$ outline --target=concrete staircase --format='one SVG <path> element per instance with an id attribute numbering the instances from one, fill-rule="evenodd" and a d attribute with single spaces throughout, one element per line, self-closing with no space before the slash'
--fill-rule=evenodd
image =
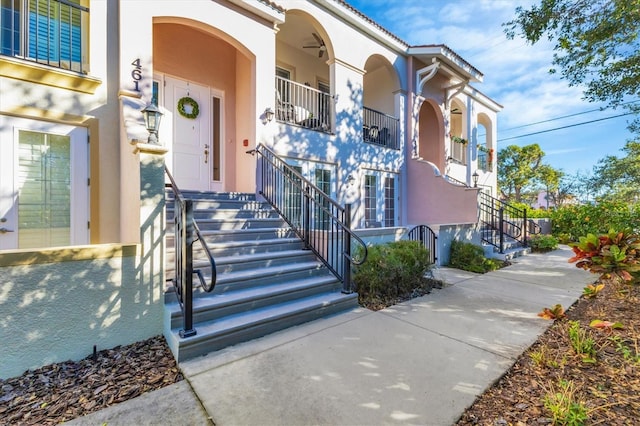
<path id="1" fill-rule="evenodd" d="M 498 248 L 490 244 L 483 242 L 482 246 L 483 246 L 485 257 L 490 258 L 509 261 L 515 258 L 526 255 L 530 253 L 530 247 L 525 247 L 518 241 L 505 235 L 504 244 L 504 252 L 500 253 Z M 492 235 L 490 239 L 495 241 L 499 238 L 497 230 L 489 229 L 480 231 L 484 234 L 490 231 Z"/>
<path id="2" fill-rule="evenodd" d="M 181 361 L 331 314 L 357 307 L 357 294 L 341 294 L 342 284 L 309 250 L 303 250 L 303 244 L 282 218 L 266 203 L 256 201 L 255 194 L 186 192 L 182 195 L 194 201 L 194 217 L 215 258 L 217 269 L 217 283 L 213 292 L 207 294 L 198 287 L 194 289 L 194 325 L 197 335 L 180 339 L 179 332 L 183 326 L 182 314 L 174 291 L 170 287 L 165 294 L 164 334 L 177 360 Z M 174 274 L 173 192 L 167 191 L 166 277 L 173 278 Z M 208 279 L 211 272 L 201 246 L 197 242 L 194 246 L 194 268 L 200 268 Z M 194 285 L 199 282 L 194 274 Z"/>

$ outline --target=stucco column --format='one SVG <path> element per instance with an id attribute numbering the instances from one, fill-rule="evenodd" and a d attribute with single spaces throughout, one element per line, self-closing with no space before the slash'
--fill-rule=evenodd
<path id="1" fill-rule="evenodd" d="M 164 283 L 164 241 L 166 220 L 165 215 L 164 172 L 165 165 L 164 156 L 168 150 L 162 146 L 137 142 L 134 151 L 139 156 L 140 194 L 140 233 L 141 255 L 139 269 L 139 279 L 144 288 L 153 289 L 153 300 L 160 301 Z"/>
<path id="2" fill-rule="evenodd" d="M 353 160 L 357 157 L 357 150 L 354 154 L 353 147 L 362 147 L 362 114 L 353 114 L 353 111 L 362 111 L 363 103 L 363 82 L 364 70 L 357 68 L 337 59 L 329 60 L 331 85 L 334 91 L 335 101 L 334 131 L 337 136 L 336 143 L 352 147 L 343 151 L 351 153 L 347 156 L 341 156 L 338 163 L 337 190 L 337 199 L 340 204 L 352 203 L 352 211 L 351 224 L 358 224 L 362 215 L 359 199 L 359 193 L 361 178 L 361 174 L 359 170 L 359 163 Z M 350 175 L 354 180 L 350 182 L 349 177 Z"/>

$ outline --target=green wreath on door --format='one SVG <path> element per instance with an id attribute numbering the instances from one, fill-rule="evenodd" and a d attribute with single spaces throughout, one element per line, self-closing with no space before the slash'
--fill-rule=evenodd
<path id="1" fill-rule="evenodd" d="M 194 119 L 198 117 L 199 113 L 199 105 L 196 100 L 188 96 L 179 99 L 177 107 L 178 107 L 178 111 L 180 115 L 186 118 L 190 119 Z M 191 111 L 190 113 L 185 110 L 185 106 L 191 106 Z"/>

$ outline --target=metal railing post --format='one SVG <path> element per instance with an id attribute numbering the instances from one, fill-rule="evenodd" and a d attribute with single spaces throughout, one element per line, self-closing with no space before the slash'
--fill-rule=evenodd
<path id="1" fill-rule="evenodd" d="M 310 206 L 311 202 L 310 189 L 308 185 L 304 188 L 304 221 L 303 230 L 305 249 L 309 249 L 310 247 L 311 218 L 311 210 Z"/>
<path id="2" fill-rule="evenodd" d="M 504 252 L 504 228 L 503 230 L 504 224 L 504 209 L 505 208 L 501 207 L 498 212 L 499 214 L 499 249 L 501 254 L 505 253 Z"/>
<path id="3" fill-rule="evenodd" d="M 526 206 L 523 210 L 523 240 L 522 242 L 524 247 L 527 247 L 527 230 L 528 226 L 527 215 L 527 211 Z"/>
<path id="4" fill-rule="evenodd" d="M 179 333 L 180 337 L 183 338 L 196 335 L 196 331 L 193 327 L 193 265 L 192 261 L 193 255 L 194 230 L 193 219 L 193 201 L 188 199 L 185 202 L 185 210 L 183 227 L 184 231 L 184 238 L 181 249 L 184 254 L 183 273 L 183 286 L 182 290 L 184 310 L 184 324 L 183 329 Z"/>
<path id="5" fill-rule="evenodd" d="M 344 254 L 343 259 L 343 286 L 342 293 L 348 294 L 352 293 L 351 282 L 351 236 L 350 232 L 343 232 L 343 250 Z M 346 229 L 350 231 L 351 209 L 351 204 L 346 203 L 344 210 L 344 224 Z"/>

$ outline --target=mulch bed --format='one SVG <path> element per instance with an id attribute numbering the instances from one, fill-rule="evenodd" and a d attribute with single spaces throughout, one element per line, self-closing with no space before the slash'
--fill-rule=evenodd
<path id="1" fill-rule="evenodd" d="M 640 425 L 640 286 L 620 283 L 607 282 L 603 290 L 594 298 L 581 298 L 566 312 L 566 318 L 559 319 L 522 355 L 505 375 L 474 402 L 461 417 L 456 425 L 543 425 L 547 424 L 600 425 Z M 585 357 L 575 353 L 569 334 L 570 321 L 578 321 L 587 338 L 593 338 L 596 353 L 595 362 L 585 362 Z M 583 420 L 578 420 L 579 416 L 563 418 L 557 404 L 552 408 L 555 396 L 569 397 L 574 404 L 565 411 L 570 415 L 578 413 L 582 406 L 587 417 Z M 591 321 L 596 319 L 622 323 L 623 329 L 597 329 L 590 326 Z"/>
<path id="2" fill-rule="evenodd" d="M 18 377 L 0 381 L 0 424 L 41 425 L 53 425 L 79 417 L 183 380 L 183 377 L 163 337 L 159 336 L 129 345 L 101 351 L 80 361 L 75 362 L 69 361 L 50 365 L 34 370 L 30 370 Z"/>

